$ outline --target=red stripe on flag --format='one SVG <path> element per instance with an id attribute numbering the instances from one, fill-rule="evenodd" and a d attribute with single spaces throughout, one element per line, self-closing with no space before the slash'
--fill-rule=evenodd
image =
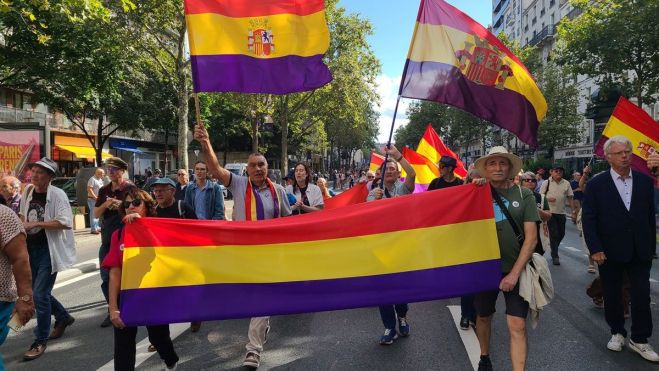
<path id="1" fill-rule="evenodd" d="M 215 13 L 230 17 L 259 17 L 278 14 L 291 14 L 303 16 L 309 15 L 324 10 L 324 0 L 259 0 L 255 1 L 251 0 L 185 0 L 185 14 Z"/>
<path id="2" fill-rule="evenodd" d="M 442 156 L 446 155 L 451 157 L 455 159 L 457 163 L 456 169 L 454 170 L 455 174 L 463 178 L 465 178 L 468 174 L 468 173 L 463 163 L 458 155 L 445 145 L 439 136 L 430 123 L 429 123 L 424 133 L 423 137 L 432 147 L 436 149 L 438 153 Z"/>
<path id="3" fill-rule="evenodd" d="M 334 197 L 324 200 L 324 210 L 328 210 L 365 202 L 368 195 L 369 191 L 366 186 L 366 183 L 359 183 L 348 190 Z"/>
<path id="4" fill-rule="evenodd" d="M 623 97 L 620 98 L 612 114 L 622 122 L 628 126 L 645 135 L 655 141 L 659 141 L 659 124 L 644 110 Z"/>
<path id="5" fill-rule="evenodd" d="M 178 219 L 146 218 L 138 220 L 137 227 L 143 232 L 127 234 L 124 243 L 126 248 L 152 246 L 156 240 L 159 247 L 186 247 L 236 245 L 264 245 L 343 238 L 446 225 L 493 218 L 494 212 L 492 207 L 482 207 L 474 208 L 473 204 L 492 204 L 491 194 L 488 188 L 465 185 L 361 204 L 354 207 L 347 207 L 290 217 L 252 222 L 185 220 Z M 224 222 L 226 226 L 221 234 L 208 234 L 206 225 Z M 398 209 L 414 209 L 416 218 L 399 218 L 393 217 Z M 438 216 L 436 208 L 428 206 L 441 203 L 446 210 L 452 211 Z M 364 214 L 383 216 L 376 220 L 364 220 Z M 172 228 L 173 224 L 185 228 L 186 234 L 180 233 L 181 228 Z"/>

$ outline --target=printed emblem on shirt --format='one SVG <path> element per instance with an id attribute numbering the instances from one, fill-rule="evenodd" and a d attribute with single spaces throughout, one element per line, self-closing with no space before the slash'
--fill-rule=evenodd
<path id="1" fill-rule="evenodd" d="M 518 205 L 520 205 L 518 201 L 514 201 L 512 204 L 514 208 L 515 207 L 516 208 L 520 206 Z"/>
<path id="2" fill-rule="evenodd" d="M 495 222 L 498 222 L 506 220 L 505 214 L 503 213 L 496 202 L 493 202 L 495 218 Z M 510 203 L 509 203 L 508 199 L 502 198 L 503 204 L 504 204 L 506 208 L 508 208 Z"/>
<path id="3" fill-rule="evenodd" d="M 30 203 L 26 218 L 27 222 L 42 222 L 44 219 L 45 208 L 41 204 L 37 203 Z M 40 227 L 36 227 L 27 231 L 27 235 L 34 235 L 40 232 L 43 229 Z"/>

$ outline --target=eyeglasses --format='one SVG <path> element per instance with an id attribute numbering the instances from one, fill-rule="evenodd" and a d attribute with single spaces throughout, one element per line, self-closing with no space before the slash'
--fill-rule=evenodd
<path id="1" fill-rule="evenodd" d="M 123 205 L 124 209 L 128 209 L 131 205 L 134 207 L 138 207 L 142 204 L 142 200 L 138 198 L 137 198 L 130 201 L 123 201 Z"/>
<path id="2" fill-rule="evenodd" d="M 525 182 L 536 182 L 536 179 L 530 179 L 526 178 L 528 179 L 521 179 Z"/>
<path id="3" fill-rule="evenodd" d="M 119 168 L 110 166 L 108 168 L 107 166 L 108 172 L 109 173 L 113 173 L 118 171 L 122 169 Z"/>
<path id="4" fill-rule="evenodd" d="M 370 175 L 366 177 L 369 179 L 373 179 L 376 177 L 372 175 Z"/>

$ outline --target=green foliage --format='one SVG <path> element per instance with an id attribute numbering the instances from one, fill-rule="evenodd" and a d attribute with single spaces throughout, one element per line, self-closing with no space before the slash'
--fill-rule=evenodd
<path id="1" fill-rule="evenodd" d="M 656 18 L 659 13 L 659 0 L 601 0 L 594 2 L 586 0 L 570 0 L 574 7 L 583 11 L 580 16 L 572 20 L 564 19 L 558 26 L 559 43 L 558 60 L 570 68 L 572 72 L 587 75 L 595 78 L 598 84 L 604 87 L 621 86 L 626 96 L 636 97 L 639 107 L 642 103 L 651 104 L 657 100 L 656 94 L 659 89 L 659 25 Z"/>
<path id="2" fill-rule="evenodd" d="M 530 171 L 535 172 L 539 169 L 542 168 L 547 169 L 545 170 L 551 169 L 552 165 L 553 165 L 551 159 L 543 158 L 540 158 L 536 159 L 531 159 L 524 161 L 523 169 L 526 171 Z"/>

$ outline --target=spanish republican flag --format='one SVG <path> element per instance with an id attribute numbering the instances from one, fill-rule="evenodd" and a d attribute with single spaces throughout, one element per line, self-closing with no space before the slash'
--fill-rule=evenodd
<path id="1" fill-rule="evenodd" d="M 377 201 L 293 217 L 253 222 L 215 221 L 145 218 L 125 227 L 124 250 L 121 286 L 121 311 L 124 322 L 130 326 L 289 314 L 374 306 L 393 303 L 426 301 L 497 289 L 501 278 L 500 256 L 490 191 L 488 187 L 464 186 Z"/>
<path id="2" fill-rule="evenodd" d="M 375 172 L 382 167 L 382 165 L 384 162 L 384 156 L 378 154 L 374 152 L 372 152 L 369 167 L 369 171 L 371 171 Z"/>
<path id="3" fill-rule="evenodd" d="M 428 159 L 408 147 L 404 147 L 402 153 L 403 157 L 408 161 L 415 171 L 416 175 L 415 180 L 415 188 L 414 193 L 425 192 L 432 181 L 440 175 L 437 165 Z M 407 177 L 403 170 L 400 177 Z"/>
<path id="4" fill-rule="evenodd" d="M 515 134 L 524 142 L 537 148 L 537 130 L 547 111 L 547 104 L 533 77 L 519 59 L 507 49 L 499 39 L 464 13 L 442 0 L 421 0 L 417 21 L 404 71 L 399 96 L 427 100 L 455 106 L 483 119 L 487 120 Z"/>
<path id="5" fill-rule="evenodd" d="M 442 156 L 449 156 L 455 159 L 457 163 L 457 166 L 454 172 L 456 176 L 465 179 L 468 173 L 463 163 L 458 155 L 445 145 L 430 123 L 428 125 L 417 147 L 417 152 L 431 161 L 435 164 L 438 164 Z"/>
<path id="6" fill-rule="evenodd" d="M 325 16 L 324 0 L 185 0 L 185 10 L 189 39 L 194 90 L 198 92 L 226 92 L 282 94 L 312 90 L 323 86 L 333 79 L 322 59 L 329 46 L 329 32 Z"/>
<path id="7" fill-rule="evenodd" d="M 624 97 L 621 96 L 595 148 L 595 154 L 605 159 L 605 155 L 603 147 L 605 142 L 610 138 L 617 135 L 622 135 L 629 139 L 632 143 L 633 151 L 631 161 L 631 167 L 635 170 L 646 174 L 651 175 L 650 171 L 647 166 L 647 159 L 650 154 L 659 151 L 659 124 L 653 120 L 649 114 L 641 108 L 632 103 Z"/>

